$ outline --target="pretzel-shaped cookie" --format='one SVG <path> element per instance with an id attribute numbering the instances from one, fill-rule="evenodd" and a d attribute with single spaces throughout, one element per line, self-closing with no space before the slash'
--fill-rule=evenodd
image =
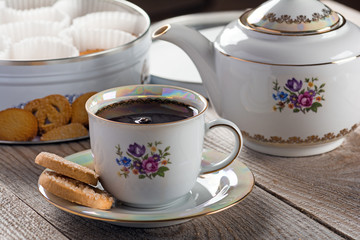
<path id="1" fill-rule="evenodd" d="M 39 128 L 39 133 L 44 133 L 50 131 L 50 130 L 66 124 L 68 123 L 71 117 L 71 105 L 65 97 L 61 95 L 54 94 L 40 99 L 36 99 L 29 102 L 24 108 L 24 109 L 33 113 L 38 120 Z"/>

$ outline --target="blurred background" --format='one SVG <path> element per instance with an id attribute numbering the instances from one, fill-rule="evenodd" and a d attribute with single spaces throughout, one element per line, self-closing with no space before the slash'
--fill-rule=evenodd
<path id="1" fill-rule="evenodd" d="M 232 10 L 243 10 L 249 8 L 253 8 L 266 1 L 264 0 L 250 0 L 252 1 L 244 0 L 183 0 L 179 1 L 159 0 L 129 0 L 144 9 L 148 13 L 150 17 L 152 22 L 154 22 L 168 18 L 181 15 L 199 12 L 227 11 Z M 348 6 L 355 9 L 360 10 L 360 1 L 356 0 L 335 0 L 338 2 Z"/>

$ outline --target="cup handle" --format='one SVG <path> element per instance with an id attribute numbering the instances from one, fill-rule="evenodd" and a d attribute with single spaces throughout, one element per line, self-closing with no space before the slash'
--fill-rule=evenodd
<path id="1" fill-rule="evenodd" d="M 200 171 L 200 174 L 206 174 L 218 171 L 226 167 L 234 161 L 240 152 L 243 145 L 243 142 L 242 135 L 238 127 L 232 122 L 225 119 L 216 119 L 211 121 L 207 123 L 205 123 L 205 133 L 206 133 L 210 130 L 216 127 L 225 127 L 229 129 L 233 134 L 235 138 L 235 145 L 232 151 L 227 157 L 220 161 L 216 163 L 207 166 L 203 166 Z"/>

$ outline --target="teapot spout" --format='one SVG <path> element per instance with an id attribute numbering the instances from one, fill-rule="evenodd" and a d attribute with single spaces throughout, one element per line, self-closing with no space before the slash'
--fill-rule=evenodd
<path id="1" fill-rule="evenodd" d="M 166 41 L 170 42 L 176 45 L 182 49 L 190 58 L 193 62 L 197 68 L 201 77 L 204 86 L 210 97 L 211 101 L 215 108 L 218 114 L 221 114 L 220 101 L 221 101 L 219 84 L 215 70 L 215 63 L 214 50 L 213 43 L 206 38 L 202 34 L 195 30 L 185 26 L 176 24 L 168 24 L 159 28 L 152 33 L 152 38 Z"/>

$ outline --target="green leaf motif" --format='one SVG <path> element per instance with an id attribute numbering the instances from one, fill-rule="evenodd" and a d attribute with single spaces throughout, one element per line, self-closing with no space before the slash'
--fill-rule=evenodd
<path id="1" fill-rule="evenodd" d="M 321 107 L 322 107 L 322 104 L 318 102 L 314 102 L 312 105 L 313 108 L 315 105 L 316 108 Z"/>
<path id="2" fill-rule="evenodd" d="M 319 107 L 323 106 L 322 105 L 322 104 L 318 102 L 314 102 L 311 107 L 311 110 L 316 113 L 317 113 L 318 106 Z"/>
<path id="3" fill-rule="evenodd" d="M 292 94 L 293 92 L 292 91 L 285 87 L 284 86 L 284 90 Z"/>
<path id="4" fill-rule="evenodd" d="M 147 177 L 144 175 L 139 175 L 139 179 L 143 179 Z"/>
<path id="5" fill-rule="evenodd" d="M 159 168 L 157 172 L 157 175 L 161 176 L 159 177 L 164 177 L 165 176 L 165 172 L 169 170 L 169 168 L 163 166 Z"/>
<path id="6" fill-rule="evenodd" d="M 163 166 L 159 168 L 158 171 L 159 172 L 164 172 L 169 170 L 169 168 L 164 166 Z"/>

